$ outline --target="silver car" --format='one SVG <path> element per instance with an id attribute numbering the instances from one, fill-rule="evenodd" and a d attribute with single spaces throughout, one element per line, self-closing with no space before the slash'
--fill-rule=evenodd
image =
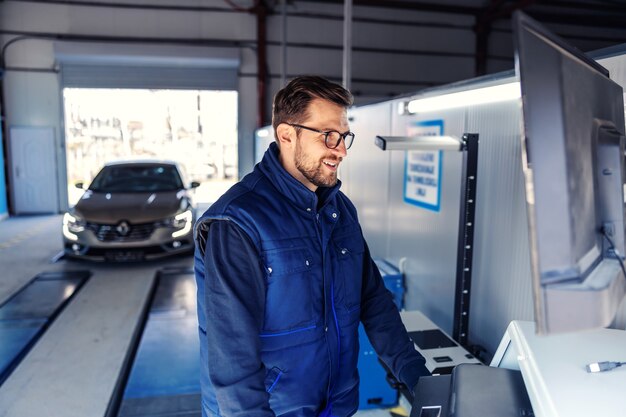
<path id="1" fill-rule="evenodd" d="M 189 190 L 201 185 L 193 181 L 189 187 L 185 187 L 184 178 L 178 164 L 170 162 L 134 161 L 110 163 L 104 166 L 84 193 L 78 203 L 65 214 L 63 220 L 63 233 L 64 249 L 67 256 L 103 261 L 139 261 L 192 251 L 194 246 L 192 237 L 195 209 Z M 78 182 L 77 187 L 82 188 L 82 184 Z"/>

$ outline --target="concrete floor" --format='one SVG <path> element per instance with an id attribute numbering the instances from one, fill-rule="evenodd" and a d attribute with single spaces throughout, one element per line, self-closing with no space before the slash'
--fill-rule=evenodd
<path id="1" fill-rule="evenodd" d="M 0 388 L 0 417 L 54 416 L 75 417 L 104 416 L 124 362 L 133 333 L 137 330 L 140 315 L 147 301 L 157 270 L 166 266 L 191 267 L 194 259 L 190 256 L 151 263 L 128 265 L 97 264 L 65 259 L 55 261 L 62 249 L 61 232 L 62 216 L 28 216 L 12 217 L 0 223 L 0 305 L 39 273 L 72 270 L 89 270 L 93 275 L 52 324 Z"/>
<path id="2" fill-rule="evenodd" d="M 118 381 L 133 335 L 138 329 L 139 318 L 148 301 L 157 270 L 167 267 L 188 268 L 193 267 L 193 256 L 188 256 L 137 264 L 108 264 L 59 259 L 62 249 L 61 231 L 62 215 L 45 216 L 19 216 L 0 221 L 0 306 L 39 273 L 74 270 L 89 270 L 92 276 L 47 330 L 0 388 L 0 417 L 103 417 Z M 388 417 L 390 413 L 384 410 L 359 411 L 358 417 Z"/>

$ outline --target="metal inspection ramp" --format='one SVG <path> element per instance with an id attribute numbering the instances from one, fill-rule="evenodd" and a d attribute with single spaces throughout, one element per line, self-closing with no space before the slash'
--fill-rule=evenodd
<path id="1" fill-rule="evenodd" d="M 165 269 L 158 272 L 157 285 L 142 336 L 141 337 L 119 407 L 118 417 L 179 416 L 189 417 L 201 415 L 198 325 L 196 311 L 196 287 L 193 270 L 186 269 Z"/>
<path id="2" fill-rule="evenodd" d="M 0 384 L 2 384 L 67 304 L 92 274 L 88 271 L 80 270 L 76 271 L 48 272 L 39 274 L 0 306 L 0 361 Z"/>

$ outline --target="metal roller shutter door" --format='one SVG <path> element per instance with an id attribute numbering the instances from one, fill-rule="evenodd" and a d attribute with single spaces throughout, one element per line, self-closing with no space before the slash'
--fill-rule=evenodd
<path id="1" fill-rule="evenodd" d="M 210 90 L 238 90 L 238 79 L 237 68 L 204 68 L 200 67 L 150 66 L 93 65 L 77 64 L 62 64 L 61 69 L 63 87 L 86 88 L 126 88 L 149 89 L 187 89 Z"/>

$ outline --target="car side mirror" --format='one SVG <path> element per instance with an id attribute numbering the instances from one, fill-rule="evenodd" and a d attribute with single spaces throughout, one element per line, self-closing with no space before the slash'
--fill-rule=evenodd
<path id="1" fill-rule="evenodd" d="M 76 188 L 83 189 L 84 187 L 84 183 L 82 182 L 76 182 L 75 185 Z"/>
<path id="2" fill-rule="evenodd" d="M 194 189 L 195 188 L 199 187 L 201 185 L 200 183 L 196 181 L 192 181 L 191 184 L 190 188 Z"/>

